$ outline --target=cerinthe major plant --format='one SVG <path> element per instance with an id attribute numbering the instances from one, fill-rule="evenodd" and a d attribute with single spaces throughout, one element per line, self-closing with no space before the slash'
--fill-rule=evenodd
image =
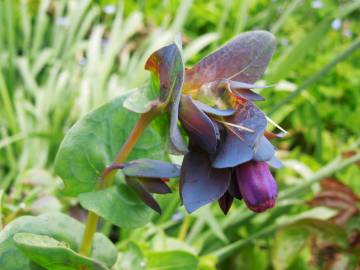
<path id="1" fill-rule="evenodd" d="M 261 212 L 274 206 L 277 194 L 277 186 L 268 166 L 280 167 L 281 163 L 274 155 L 275 149 L 269 140 L 282 135 L 266 132 L 268 117 L 253 103 L 264 99 L 251 89 L 266 87 L 254 84 L 264 72 L 275 50 L 275 40 L 272 34 L 265 31 L 254 31 L 241 34 L 221 48 L 204 58 L 192 68 L 185 70 L 180 39 L 151 54 L 144 67 L 152 73 L 148 84 L 128 94 L 119 97 L 88 114 L 71 128 L 63 140 L 56 158 L 55 170 L 64 182 L 64 194 L 77 197 L 81 205 L 89 211 L 85 228 L 67 216 L 57 214 L 41 216 L 37 218 L 26 218 L 26 222 L 17 220 L 8 226 L 8 232 L 3 234 L 13 252 L 24 259 L 24 269 L 29 269 L 30 261 L 47 268 L 41 249 L 42 247 L 62 258 L 52 264 L 53 270 L 68 262 L 63 258 L 71 258 L 72 267 L 84 269 L 106 269 L 112 267 L 116 259 L 115 251 L 110 241 L 95 232 L 100 217 L 121 228 L 132 228 L 145 225 L 151 218 L 154 210 L 160 213 L 161 209 L 152 194 L 163 194 L 171 192 L 167 179 L 180 177 L 180 197 L 189 214 L 204 205 L 217 200 L 225 215 L 229 210 L 234 198 L 244 200 L 249 209 L 255 212 Z M 181 167 L 166 161 L 168 153 L 185 156 Z M 78 228 L 69 234 L 67 226 L 71 225 Z M 47 222 L 52 223 L 47 232 L 44 227 Z M 59 243 L 65 241 L 71 245 L 66 247 Z M 25 228 L 38 227 L 36 231 Z"/>

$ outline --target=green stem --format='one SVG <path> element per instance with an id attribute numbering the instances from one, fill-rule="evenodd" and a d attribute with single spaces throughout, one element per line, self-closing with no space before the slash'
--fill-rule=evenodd
<path id="1" fill-rule="evenodd" d="M 182 241 L 185 239 L 188 232 L 189 227 L 191 222 L 191 216 L 189 215 L 187 215 L 184 219 L 179 232 L 178 239 Z"/>
<path id="2" fill-rule="evenodd" d="M 157 107 L 155 107 L 148 112 L 141 115 L 137 123 L 130 134 L 127 140 L 118 153 L 113 163 L 116 164 L 124 162 L 139 139 L 147 127 L 154 118 L 158 115 L 159 111 Z M 99 219 L 99 217 L 96 213 L 89 211 L 82 241 L 79 252 L 85 256 L 89 255 Z M 98 190 L 104 189 L 110 187 L 113 183 L 116 170 L 111 170 L 105 169 L 102 174 L 101 179 L 98 184 L 96 188 Z"/>
<path id="3" fill-rule="evenodd" d="M 301 192 L 312 186 L 313 184 L 318 182 L 328 176 L 347 167 L 348 166 L 359 161 L 360 161 L 360 153 L 359 153 L 349 158 L 343 159 L 339 157 L 335 159 L 316 173 L 307 179 L 304 183 L 297 186 L 291 189 L 288 189 L 283 192 L 279 194 L 279 200 L 287 199 L 287 198 L 301 194 Z M 275 231 L 280 227 L 284 225 L 284 223 L 276 224 L 269 226 L 254 234 L 245 239 L 238 240 L 231 244 L 227 246 L 214 251 L 210 254 L 217 257 L 220 261 L 225 259 L 241 247 L 250 242 L 263 236 L 271 234 Z"/>

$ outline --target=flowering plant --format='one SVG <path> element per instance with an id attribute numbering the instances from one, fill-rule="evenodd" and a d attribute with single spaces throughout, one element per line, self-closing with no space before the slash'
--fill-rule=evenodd
<path id="1" fill-rule="evenodd" d="M 152 73 L 148 84 L 115 99 L 88 114 L 71 128 L 63 140 L 56 158 L 55 170 L 64 182 L 63 194 L 77 198 L 83 208 L 89 211 L 85 227 L 66 215 L 54 213 L 35 217 L 22 217 L 7 226 L 0 236 L 0 246 L 4 251 L 3 261 L 9 256 L 18 256 L 21 269 L 33 269 L 32 265 L 50 269 L 64 269 L 65 265 L 73 269 L 108 269 L 114 266 L 117 259 L 116 249 L 109 239 L 95 231 L 100 217 L 117 226 L 127 229 L 143 226 L 151 219 L 155 211 L 161 214 L 161 207 L 152 195 L 170 193 L 172 184 L 168 179 L 180 177 L 180 197 L 187 211 L 191 213 L 202 206 L 216 200 L 225 214 L 229 211 L 234 198 L 244 200 L 249 209 L 255 212 L 261 212 L 274 206 L 278 188 L 268 166 L 278 168 L 282 164 L 274 155 L 275 149 L 269 140 L 282 135 L 266 131 L 267 122 L 271 120 L 253 103 L 264 99 L 252 90 L 266 87 L 254 83 L 261 77 L 274 52 L 275 42 L 273 35 L 264 31 L 254 31 L 241 34 L 218 50 L 203 59 L 190 69 L 185 69 L 180 38 L 175 42 L 156 51 L 147 60 L 145 68 Z M 169 162 L 169 154 L 184 155 L 182 166 Z M 189 264 L 196 268 L 196 262 L 187 254 L 176 254 L 189 260 Z M 49 252 L 57 259 L 49 261 L 48 256 Z"/>

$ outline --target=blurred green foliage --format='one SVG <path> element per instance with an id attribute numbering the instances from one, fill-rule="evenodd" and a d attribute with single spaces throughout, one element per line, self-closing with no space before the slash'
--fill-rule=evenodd
<path id="1" fill-rule="evenodd" d="M 287 137 L 276 142 L 280 156 L 285 162 L 286 167 L 275 174 L 281 190 L 303 183 L 337 156 L 359 141 L 360 131 L 360 48 L 360 1 L 310 0 L 281 1 L 277 0 L 196 0 L 128 1 L 104 0 L 92 1 L 0 0 L 0 211 L 2 224 L 6 224 L 18 216 L 29 213 L 38 214 L 44 211 L 67 211 L 81 219 L 84 215 L 76 200 L 60 196 L 61 181 L 53 174 L 53 164 L 60 141 L 73 123 L 91 109 L 144 83 L 148 75 L 143 69 L 144 62 L 152 51 L 170 42 L 177 32 L 182 32 L 187 66 L 191 65 L 238 33 L 248 30 L 261 29 L 272 31 L 277 37 L 277 50 L 263 81 L 275 86 L 261 91 L 267 100 L 259 105 L 290 133 Z M 101 227 L 102 232 L 110 236 L 123 256 L 137 257 L 126 252 L 128 246 L 135 245 L 134 250 L 140 249 L 145 253 L 178 249 L 201 255 L 199 269 L 214 269 L 217 259 L 208 254 L 239 240 L 250 239 L 265 227 L 266 231 L 253 241 L 241 242 L 235 252 L 220 264 L 220 269 L 271 269 L 272 235 L 280 217 L 297 218 L 310 211 L 305 202 L 318 192 L 319 186 L 314 184 L 309 191 L 293 199 L 281 200 L 279 208 L 255 217 L 237 204 L 227 217 L 222 216 L 216 205 L 184 219 L 177 194 L 159 197 L 164 213 L 145 228 L 133 231 L 119 230 L 106 223 Z M 340 171 L 331 171 L 331 175 L 349 186 L 356 194 L 360 194 L 360 167 L 355 165 Z M 322 269 L 309 264 L 313 252 L 307 248 L 299 252 L 290 269 Z M 327 219 L 330 213 L 318 210 L 311 217 Z M 131 269 L 119 262 L 117 269 Z M 287 101 L 274 110 L 274 106 L 283 100 Z M 359 143 L 355 144 L 355 154 L 359 152 Z M 338 269 L 352 269 L 350 264 Z M 334 60 L 336 64 L 326 68 Z M 346 58 L 339 57 L 345 52 Z M 159 242 L 169 244 L 161 246 Z"/>

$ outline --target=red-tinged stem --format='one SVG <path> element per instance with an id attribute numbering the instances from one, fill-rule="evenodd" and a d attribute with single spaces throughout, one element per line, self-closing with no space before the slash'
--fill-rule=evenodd
<path id="1" fill-rule="evenodd" d="M 148 112 L 141 115 L 137 123 L 130 134 L 128 138 L 117 155 L 112 165 L 111 165 L 102 172 L 101 179 L 96 188 L 98 190 L 104 189 L 112 186 L 116 172 L 116 169 L 121 168 L 121 163 L 125 161 L 128 156 L 147 127 L 151 122 L 160 112 L 162 108 L 155 107 Z M 89 211 L 82 241 L 79 252 L 84 256 L 88 256 L 92 247 L 92 243 L 96 230 L 99 219 L 99 217 L 95 212 Z"/>

